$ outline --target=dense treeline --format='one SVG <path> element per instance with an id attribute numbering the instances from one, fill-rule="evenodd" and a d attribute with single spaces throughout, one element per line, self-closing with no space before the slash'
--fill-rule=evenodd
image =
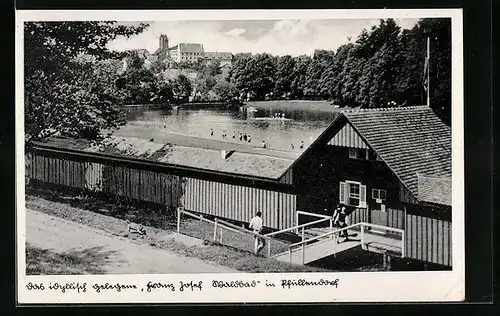
<path id="1" fill-rule="evenodd" d="M 329 100 L 334 104 L 341 106 L 372 108 L 395 106 L 422 105 L 426 103 L 426 92 L 424 88 L 424 68 L 427 38 L 430 38 L 430 95 L 431 106 L 446 124 L 450 124 L 451 100 L 451 19 L 422 19 L 410 30 L 400 28 L 393 19 L 382 20 L 370 30 L 365 30 L 353 41 L 341 46 L 335 51 L 316 50 L 313 57 L 272 56 L 268 54 L 236 54 L 229 76 L 229 82 L 247 98 L 256 100 L 275 99 L 290 99 Z"/>
<path id="2" fill-rule="evenodd" d="M 273 99 L 324 99 L 338 105 L 368 108 L 425 104 L 426 100 L 423 79 L 427 37 L 431 40 L 430 78 L 431 106 L 446 123 L 450 124 L 451 100 L 451 19 L 422 19 L 411 30 L 401 29 L 393 19 L 386 19 L 370 30 L 365 30 L 355 39 L 333 51 L 317 50 L 312 57 L 273 56 L 268 54 L 236 54 L 230 71 L 222 70 L 218 63 L 178 64 L 179 73 L 172 77 L 167 65 L 158 60 L 145 68 L 144 60 L 133 54 L 126 55 L 107 49 L 107 43 L 119 37 L 128 37 L 142 33 L 149 26 L 145 23 L 135 27 L 122 26 L 114 22 L 26 22 L 24 31 L 25 73 L 25 132 L 27 141 L 43 139 L 52 135 L 63 135 L 96 139 L 100 137 L 102 130 L 111 130 L 124 123 L 122 104 L 169 103 L 192 101 L 216 101 L 233 102 L 242 97 L 258 100 Z M 117 71 L 125 57 L 128 62 L 125 71 Z M 189 72 L 197 74 L 192 79 L 187 76 Z"/>

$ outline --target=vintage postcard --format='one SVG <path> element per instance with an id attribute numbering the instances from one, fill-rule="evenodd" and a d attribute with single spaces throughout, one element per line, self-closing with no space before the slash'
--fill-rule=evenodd
<path id="1" fill-rule="evenodd" d="M 425 10 L 119 11 L 18 11 L 16 16 L 17 206 L 17 290 L 18 304 L 72 303 L 206 303 L 419 302 L 464 300 L 464 205 L 463 52 L 462 11 L 458 9 Z"/>

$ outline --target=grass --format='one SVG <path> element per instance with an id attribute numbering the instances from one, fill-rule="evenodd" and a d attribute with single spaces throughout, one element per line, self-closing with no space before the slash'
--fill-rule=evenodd
<path id="1" fill-rule="evenodd" d="M 37 248 L 27 243 L 26 248 L 26 275 L 69 275 L 92 274 L 104 274 L 102 267 L 108 256 L 112 254 L 111 252 L 104 252 L 101 247 L 95 247 L 78 251 L 71 251 L 60 254 L 50 250 Z"/>
<path id="2" fill-rule="evenodd" d="M 253 252 L 254 248 L 254 237 L 250 232 L 247 234 L 243 234 L 224 229 L 222 231 L 222 243 L 219 239 L 221 232 L 219 228 L 217 235 L 217 241 L 226 246 L 248 252 Z M 213 234 L 214 228 L 212 224 L 210 224 L 195 220 L 186 219 L 181 221 L 180 233 L 204 240 L 213 240 Z M 273 255 L 287 251 L 289 243 L 277 239 L 273 239 L 271 243 L 271 251 Z M 262 252 L 267 252 L 267 247 Z M 183 214 L 184 219 L 188 217 Z"/>
<path id="3" fill-rule="evenodd" d="M 323 272 L 332 271 L 321 267 L 313 267 L 287 264 L 273 259 L 256 256 L 250 252 L 254 245 L 250 235 L 246 236 L 237 236 L 233 233 L 229 234 L 224 230 L 223 243 L 206 242 L 207 246 L 189 246 L 166 236 L 176 230 L 176 222 L 173 216 L 156 211 L 137 209 L 129 209 L 103 208 L 103 205 L 95 206 L 90 200 L 83 197 L 74 197 L 45 192 L 30 192 L 26 197 L 26 207 L 38 211 L 95 228 L 116 236 L 127 237 L 141 243 L 170 251 L 184 256 L 197 258 L 245 272 Z M 213 232 L 213 225 L 194 220 L 184 220 L 182 226 L 182 233 L 195 237 L 208 240 Z M 129 235 L 126 231 L 127 226 L 123 219 L 127 219 L 146 226 L 147 236 Z M 280 247 L 286 247 L 285 242 Z M 77 204 L 81 207 L 70 206 Z"/>

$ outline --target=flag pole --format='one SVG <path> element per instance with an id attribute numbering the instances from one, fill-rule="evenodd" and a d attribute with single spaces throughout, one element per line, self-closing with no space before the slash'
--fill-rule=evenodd
<path id="1" fill-rule="evenodd" d="M 427 90 L 427 106 L 430 107 L 430 37 L 428 37 L 427 40 Z"/>

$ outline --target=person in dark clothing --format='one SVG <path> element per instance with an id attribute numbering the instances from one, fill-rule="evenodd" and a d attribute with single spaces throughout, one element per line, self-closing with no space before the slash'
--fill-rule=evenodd
<path id="1" fill-rule="evenodd" d="M 246 143 L 247 139 L 247 134 L 245 133 L 243 137 L 243 139 Z"/>
<path id="2" fill-rule="evenodd" d="M 348 226 L 347 222 L 348 222 L 346 206 L 341 206 L 339 211 L 336 209 L 334 221 L 336 227 L 340 229 L 344 228 Z M 342 237 L 342 236 L 345 238 L 344 241 L 348 241 L 349 239 L 348 230 L 343 230 L 345 231 L 340 232 L 339 236 Z"/>

